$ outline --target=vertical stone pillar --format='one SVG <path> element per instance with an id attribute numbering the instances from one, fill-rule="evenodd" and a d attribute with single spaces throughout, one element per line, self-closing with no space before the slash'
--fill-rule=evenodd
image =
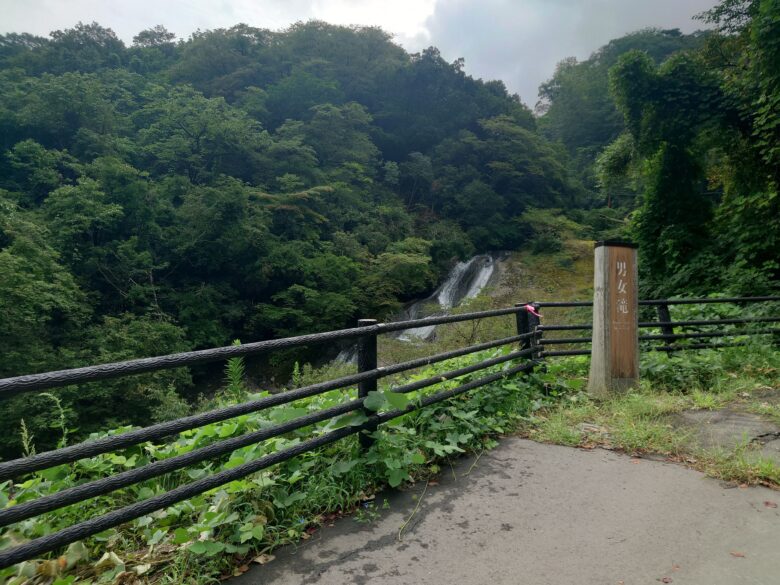
<path id="1" fill-rule="evenodd" d="M 588 390 L 593 397 L 602 398 L 624 391 L 637 384 L 639 377 L 638 328 L 638 294 L 637 245 L 620 241 L 607 241 L 595 243 L 592 351 Z"/>

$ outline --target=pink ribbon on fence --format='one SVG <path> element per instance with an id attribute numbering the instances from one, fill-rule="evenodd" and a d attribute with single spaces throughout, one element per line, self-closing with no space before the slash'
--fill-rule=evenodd
<path id="1" fill-rule="evenodd" d="M 541 314 L 530 304 L 526 304 L 523 308 L 529 313 L 537 317 L 541 318 Z"/>

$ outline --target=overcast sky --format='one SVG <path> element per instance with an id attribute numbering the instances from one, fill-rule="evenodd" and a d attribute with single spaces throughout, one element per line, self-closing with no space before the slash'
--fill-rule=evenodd
<path id="1" fill-rule="evenodd" d="M 128 45 L 139 31 L 160 23 L 183 39 L 197 29 L 227 27 L 240 22 L 263 28 L 280 29 L 298 20 L 319 19 L 338 24 L 378 25 L 395 35 L 395 40 L 411 52 L 433 45 L 439 47 L 445 59 L 465 58 L 467 72 L 477 77 L 502 80 L 530 106 L 535 105 L 538 85 L 551 76 L 557 62 L 569 56 L 584 58 L 611 39 L 644 27 L 680 28 L 685 33 L 702 27 L 692 16 L 715 5 L 717 0 L 0 0 L 0 32 L 28 32 L 45 36 L 53 30 L 72 27 L 77 21 L 94 22 L 112 28 Z"/>

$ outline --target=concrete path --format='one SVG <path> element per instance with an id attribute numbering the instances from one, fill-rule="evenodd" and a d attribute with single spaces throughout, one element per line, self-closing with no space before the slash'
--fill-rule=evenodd
<path id="1" fill-rule="evenodd" d="M 419 501 L 424 485 L 387 495 L 391 507 L 370 525 L 346 518 L 320 531 L 303 544 L 276 551 L 276 560 L 229 581 L 228 585 L 273 584 L 363 585 L 369 583 L 393 585 L 433 584 L 462 585 L 630 585 L 664 583 L 679 585 L 774 585 L 780 583 L 780 507 L 780 492 L 759 488 L 733 488 L 676 464 L 637 459 L 603 450 L 585 451 L 510 438 L 477 460 L 463 459 L 451 470 L 443 471 L 439 485 L 429 486 Z M 399 541 L 399 529 L 409 517 L 413 516 Z"/>
<path id="2" fill-rule="evenodd" d="M 769 460 L 780 466 L 780 426 L 770 418 L 749 412 L 745 403 L 735 403 L 719 410 L 687 410 L 669 417 L 670 423 L 676 428 L 689 433 L 689 440 L 692 445 L 707 450 L 721 450 L 729 452 L 741 446 L 751 446 L 746 454 L 749 458 Z M 768 393 L 758 394 L 767 406 L 780 404 L 780 392 L 775 391 Z"/>

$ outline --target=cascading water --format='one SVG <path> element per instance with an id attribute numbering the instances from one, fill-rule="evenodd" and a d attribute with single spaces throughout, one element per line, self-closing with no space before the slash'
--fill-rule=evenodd
<path id="1" fill-rule="evenodd" d="M 458 306 L 464 301 L 475 297 L 487 286 L 495 272 L 498 259 L 497 255 L 487 254 L 475 256 L 464 262 L 459 262 L 452 268 L 444 282 L 427 298 L 413 302 L 405 307 L 404 311 L 396 320 L 411 320 L 429 316 L 446 314 L 448 310 Z M 431 339 L 437 326 L 433 325 L 424 327 L 403 330 L 397 333 L 397 338 L 404 341 L 418 341 Z M 336 360 L 343 363 L 351 363 L 357 360 L 357 351 L 356 346 L 350 346 L 339 353 Z"/>
<path id="2" fill-rule="evenodd" d="M 476 297 L 489 282 L 495 270 L 496 264 L 496 259 L 493 255 L 486 254 L 473 257 L 465 262 L 460 262 L 454 266 L 441 286 L 429 297 L 423 300 L 414 302 L 406 308 L 403 320 L 443 314 L 467 300 Z M 409 341 L 429 339 L 434 333 L 436 325 L 404 330 L 398 333 L 398 339 Z"/>

